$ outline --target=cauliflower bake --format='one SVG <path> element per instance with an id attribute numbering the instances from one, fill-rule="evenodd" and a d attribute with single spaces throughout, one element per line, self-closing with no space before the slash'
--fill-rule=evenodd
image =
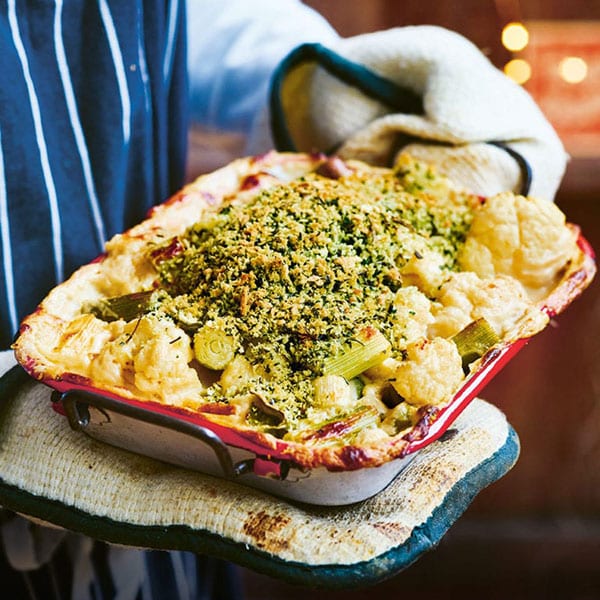
<path id="1" fill-rule="evenodd" d="M 377 465 L 401 454 L 409 433 L 432 422 L 492 349 L 532 335 L 548 324 L 548 298 L 583 266 L 577 231 L 553 203 L 506 193 L 488 199 L 472 195 L 405 154 L 391 170 L 315 155 L 271 153 L 261 157 L 243 159 L 193 182 L 168 202 L 155 208 L 144 222 L 108 242 L 105 255 L 78 270 L 68 281 L 54 289 L 23 325 L 14 347 L 18 359 L 32 375 L 59 389 L 83 385 L 116 396 L 166 405 L 233 429 L 271 449 L 282 441 L 292 460 L 304 467 L 352 468 Z M 588 263 L 585 281 L 577 285 L 587 285 L 592 268 Z"/>

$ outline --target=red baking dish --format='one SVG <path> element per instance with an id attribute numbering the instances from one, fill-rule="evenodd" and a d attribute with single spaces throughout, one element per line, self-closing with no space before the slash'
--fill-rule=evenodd
<path id="1" fill-rule="evenodd" d="M 162 404 L 123 398 L 89 386 L 66 375 L 61 381 L 51 380 L 44 381 L 55 390 L 53 394 L 54 408 L 68 417 L 71 427 L 83 431 L 95 439 L 173 464 L 223 477 L 233 478 L 241 483 L 290 499 L 318 505 L 343 505 L 363 500 L 381 491 L 401 472 L 418 451 L 432 443 L 446 432 L 465 408 L 490 381 L 528 342 L 530 338 L 521 338 L 515 341 L 492 348 L 480 360 L 477 368 L 466 380 L 449 404 L 439 410 L 426 413 L 420 421 L 404 438 L 405 446 L 400 457 L 376 467 L 330 471 L 324 468 L 304 469 L 290 460 L 286 452 L 287 442 L 277 439 L 275 446 L 266 448 L 244 434 L 213 422 L 202 415 Z M 579 232 L 578 243 L 580 254 L 578 264 L 572 264 L 563 278 L 551 294 L 542 301 L 541 307 L 551 318 L 560 314 L 581 294 L 595 275 L 596 268 L 594 251 Z"/>
<path id="2" fill-rule="evenodd" d="M 431 400 L 429 394 L 414 405 L 417 417 L 405 427 L 362 444 L 351 437 L 335 444 L 352 417 L 331 421 L 310 433 L 309 442 L 288 441 L 228 417 L 235 408 L 227 403 L 207 402 L 184 387 L 182 392 L 168 383 L 179 381 L 172 371 L 173 363 L 163 358 L 171 355 L 171 343 L 186 339 L 187 332 L 166 338 L 167 351 L 147 359 L 151 368 L 159 366 L 158 388 L 149 390 L 125 379 L 96 378 L 80 364 L 92 354 L 96 357 L 120 339 L 121 348 L 131 340 L 136 329 L 128 333 L 127 342 L 109 330 L 112 325 L 93 316 L 81 306 L 95 300 L 150 290 L 160 285 L 149 247 L 169 253 L 188 227 L 214 215 L 227 200 L 239 206 L 265 188 L 297 180 L 306 188 L 304 176 L 317 170 L 319 177 L 342 178 L 347 167 L 362 179 L 371 168 L 363 163 L 349 163 L 324 175 L 318 171 L 332 165 L 320 155 L 270 153 L 264 156 L 244 158 L 197 180 L 151 211 L 147 219 L 108 242 L 105 255 L 77 270 L 68 281 L 52 290 L 37 311 L 23 321 L 20 335 L 14 345 L 18 360 L 29 374 L 53 388 L 54 407 L 68 417 L 71 426 L 98 440 L 173 464 L 236 480 L 299 501 L 321 505 L 340 505 L 367 499 L 389 484 L 416 454 L 442 436 L 480 391 L 547 321 L 540 311 L 553 318 L 567 308 L 590 283 L 596 272 L 595 254 L 577 226 L 569 224 L 564 232 L 564 215 L 558 216 L 560 232 L 568 239 L 561 271 L 552 273 L 553 288 L 536 288 L 535 293 L 545 296 L 530 308 L 536 322 L 523 324 L 473 362 L 454 397 Z M 133 364 L 133 349 L 130 354 L 110 358 L 98 368 L 112 374 L 111 365 Z M 156 342 L 157 332 L 152 330 L 142 345 L 146 348 Z M 193 359 L 182 353 L 176 355 L 188 370 Z M 483 207 L 485 198 L 469 195 L 469 201 Z M 77 319 L 92 320 L 92 331 L 85 330 Z M 416 174 L 414 160 L 401 167 Z M 199 369 L 191 374 L 201 386 Z M 148 246 L 158 238 L 163 245 Z M 121 319 L 121 323 L 133 323 L 132 319 Z M 369 198 L 379 198 L 369 190 Z M 220 367 L 213 367 L 213 377 Z"/>

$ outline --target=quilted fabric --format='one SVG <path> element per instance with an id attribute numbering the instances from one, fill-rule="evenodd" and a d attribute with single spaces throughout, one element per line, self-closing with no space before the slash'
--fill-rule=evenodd
<path id="1" fill-rule="evenodd" d="M 281 64 L 273 79 L 271 106 L 274 137 L 280 150 L 335 151 L 344 158 L 357 158 L 373 164 L 389 164 L 399 148 L 439 166 L 440 170 L 476 193 L 488 195 L 508 190 L 519 191 L 550 200 L 554 195 L 564 173 L 568 157 L 557 135 L 529 94 L 498 70 L 470 41 L 454 32 L 436 26 L 411 26 L 391 29 L 342 39 L 330 48 L 311 43 L 297 48 Z M 523 177 L 531 178 L 524 187 Z M 524 175 L 523 164 L 530 171 Z"/>
<path id="2" fill-rule="evenodd" d="M 502 413 L 480 398 L 472 402 L 442 439 L 422 450 L 408 466 L 385 490 L 368 500 L 344 507 L 317 507 L 287 501 L 243 485 L 243 478 L 231 481 L 176 467 L 107 445 L 69 427 L 67 420 L 51 408 L 50 389 L 25 378 L 17 366 L 0 379 L 1 412 L 0 417 L 0 504 L 35 520 L 118 544 L 147 548 L 188 550 L 220 557 L 292 582 L 335 588 L 380 581 L 407 567 L 424 552 L 433 548 L 481 489 L 500 478 L 514 465 L 519 453 L 518 438 Z"/>

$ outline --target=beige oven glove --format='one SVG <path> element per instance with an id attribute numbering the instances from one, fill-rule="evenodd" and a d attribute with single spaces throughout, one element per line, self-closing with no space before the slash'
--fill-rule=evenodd
<path id="1" fill-rule="evenodd" d="M 281 63 L 273 77 L 270 104 L 272 134 L 278 150 L 335 152 L 344 158 L 356 158 L 378 165 L 391 164 L 398 150 L 406 150 L 418 158 L 437 164 L 438 169 L 474 192 L 487 195 L 509 190 L 552 200 L 565 171 L 567 156 L 557 135 L 529 94 L 500 71 L 470 42 L 458 34 L 436 26 L 409 26 L 342 39 L 332 48 L 309 44 L 298 47 Z"/>
<path id="2" fill-rule="evenodd" d="M 501 478 L 514 466 L 519 454 L 519 438 L 498 408 L 478 398 L 469 404 L 443 437 L 419 451 L 397 478 L 373 498 L 345 506 L 313 506 L 281 498 L 245 484 L 247 473 L 230 480 L 175 466 L 101 442 L 83 431 L 71 429 L 67 418 L 52 408 L 52 390 L 14 369 L 0 379 L 0 504 L 28 518 L 120 546 L 189 551 L 225 559 L 296 584 L 345 588 L 375 583 L 405 569 L 427 551 L 433 549 L 482 489 Z M 12 554 L 16 567 L 27 568 L 47 555 L 48 545 L 55 540 L 47 533 L 43 544 L 33 539 L 29 548 L 14 548 Z M 69 533 L 69 543 L 79 563 L 87 561 L 91 546 L 86 540 Z M 178 443 L 182 456 L 194 457 L 197 439 L 184 436 Z M 106 413 L 100 422 L 102 429 L 117 427 L 114 414 Z M 26 529 L 22 522 L 14 524 L 13 535 L 23 536 Z M 164 432 L 156 428 L 153 439 L 165 441 Z"/>

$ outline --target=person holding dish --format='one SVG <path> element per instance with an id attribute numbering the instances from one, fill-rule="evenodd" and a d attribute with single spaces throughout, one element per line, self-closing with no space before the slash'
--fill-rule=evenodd
<path id="1" fill-rule="evenodd" d="M 448 169 L 465 164 L 466 182 L 491 181 L 481 169 L 502 174 L 496 185 L 517 188 L 527 182 L 551 200 L 564 168 L 565 154 L 551 129 L 522 90 L 501 77 L 464 38 L 437 28 L 403 28 L 344 40 L 316 13 L 296 0 L 243 0 L 159 3 L 146 1 L 117 6 L 108 0 L 86 5 L 65 0 L 41 6 L 9 0 L 0 10 L 2 70 L 9 84 L 0 91 L 0 232 L 1 236 L 0 319 L 0 371 L 7 371 L 15 363 L 9 348 L 20 322 L 52 287 L 66 278 L 75 268 L 101 254 L 106 240 L 141 220 L 150 207 L 170 196 L 184 181 L 189 118 L 211 129 L 236 131 L 247 137 L 249 154 L 270 149 L 334 150 L 371 161 L 392 160 L 400 140 L 411 140 L 414 151 Z M 44 528 L 6 512 L 2 528 L 4 578 L 29 598 L 41 593 L 77 598 L 156 597 L 167 589 L 170 596 L 235 598 L 242 593 L 229 565 L 179 552 L 165 553 L 118 548 L 61 530 Z M 389 103 L 378 84 L 395 83 L 394 94 L 413 98 L 412 105 Z M 440 66 L 454 70 L 449 87 L 439 78 Z M 474 66 L 481 72 L 479 91 L 471 86 Z M 3 395 L 8 396 L 15 377 L 4 380 Z M 457 61 L 447 63 L 448 47 Z"/>

